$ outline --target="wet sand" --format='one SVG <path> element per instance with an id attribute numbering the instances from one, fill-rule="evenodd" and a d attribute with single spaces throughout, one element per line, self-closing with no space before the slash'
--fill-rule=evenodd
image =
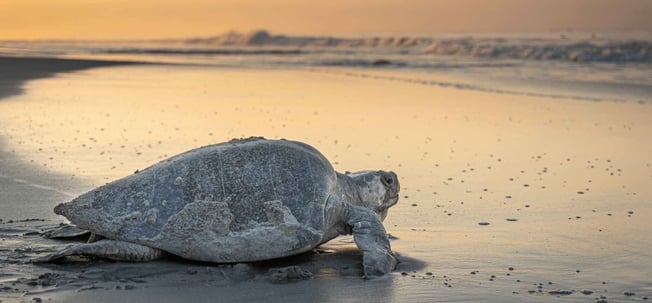
<path id="1" fill-rule="evenodd" d="M 23 86 L 26 81 L 39 78 L 45 78 L 61 72 L 68 72 L 96 67 L 135 64 L 134 62 L 87 60 L 40 58 L 4 57 L 0 57 L 0 64 L 2 73 L 0 73 L 0 99 L 19 94 L 23 92 Z"/>
<path id="2" fill-rule="evenodd" d="M 649 235 L 652 212 L 652 146 L 650 142 L 652 107 L 648 104 L 594 102 L 480 92 L 397 81 L 340 70 L 265 70 L 153 65 L 113 66 L 65 70 L 48 78 L 15 81 L 2 78 L 3 97 L 0 101 L 1 145 L 0 300 L 69 302 L 213 300 L 371 302 L 483 301 L 488 302 L 596 301 L 603 295 L 608 302 L 639 301 L 652 295 L 652 240 Z M 221 265 L 168 260 L 142 264 L 84 260 L 70 264 L 32 265 L 29 260 L 71 243 L 44 239 L 38 234 L 65 221 L 51 213 L 52 207 L 79 193 L 194 147 L 252 135 L 300 140 L 315 146 L 340 170 L 384 169 L 397 171 L 402 185 L 401 199 L 384 222 L 389 233 L 393 235 L 392 245 L 402 263 L 392 275 L 372 281 L 361 280 L 360 255 L 349 237 L 340 238 L 316 252 L 263 264 Z M 279 281 L 269 270 L 294 266 L 313 274 L 311 278 Z M 22 82 L 22 94 L 5 93 L 5 88 Z"/>

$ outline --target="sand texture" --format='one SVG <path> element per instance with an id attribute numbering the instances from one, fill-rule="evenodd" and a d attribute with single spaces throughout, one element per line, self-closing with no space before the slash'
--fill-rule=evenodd
<path id="1" fill-rule="evenodd" d="M 648 102 L 602 102 L 465 90 L 420 82 L 396 81 L 391 71 L 364 73 L 338 68 L 325 70 L 243 69 L 173 65 L 114 65 L 68 60 L 0 59 L 0 256 L 0 301 L 5 302 L 175 302 L 256 301 L 315 302 L 596 302 L 640 301 L 652 296 L 652 238 L 649 233 L 652 214 L 652 105 Z M 190 262 L 174 258 L 148 263 L 128 263 L 82 258 L 66 263 L 32 265 L 28 260 L 50 253 L 72 242 L 41 238 L 40 234 L 66 221 L 52 213 L 52 207 L 88 190 L 189 149 L 234 138 L 253 136 L 301 140 L 319 149 L 339 172 L 378 169 L 396 171 L 401 183 L 400 199 L 384 223 L 400 263 L 395 273 L 371 281 L 362 280 L 361 255 L 350 237 L 338 238 L 315 251 L 285 259 L 249 264 L 217 264 Z"/>

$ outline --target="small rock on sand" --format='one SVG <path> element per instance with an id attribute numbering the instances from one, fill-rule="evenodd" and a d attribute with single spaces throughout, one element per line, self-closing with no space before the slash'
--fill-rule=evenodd
<path id="1" fill-rule="evenodd" d="M 490 224 L 489 222 L 481 221 L 483 222 L 478 222 L 478 225 L 485 226 L 490 225 Z"/>

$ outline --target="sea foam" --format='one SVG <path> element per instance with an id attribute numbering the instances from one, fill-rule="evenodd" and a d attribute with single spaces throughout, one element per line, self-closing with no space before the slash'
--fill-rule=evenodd
<path id="1" fill-rule="evenodd" d="M 521 38 L 448 36 L 444 37 L 412 36 L 380 36 L 347 38 L 324 36 L 297 36 L 273 35 L 264 30 L 246 33 L 229 32 L 215 37 L 187 39 L 184 44 L 219 47 L 275 47 L 305 49 L 335 48 L 346 49 L 382 49 L 386 51 L 396 51 L 406 54 L 429 54 L 508 59 L 555 60 L 579 62 L 650 62 L 652 58 L 652 41 L 638 38 L 622 39 L 600 37 L 594 34 L 569 38 L 565 35 Z"/>

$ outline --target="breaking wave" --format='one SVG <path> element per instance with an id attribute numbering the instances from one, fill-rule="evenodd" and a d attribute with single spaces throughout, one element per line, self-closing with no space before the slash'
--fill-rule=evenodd
<path id="1" fill-rule="evenodd" d="M 464 37 L 427 37 L 409 36 L 387 37 L 344 38 L 334 37 L 273 35 L 263 30 L 247 33 L 230 32 L 212 37 L 187 39 L 182 42 L 187 45 L 221 47 L 263 47 L 294 48 L 294 51 L 322 49 L 361 50 L 382 50 L 395 53 L 408 54 L 426 54 L 506 59 L 541 60 L 555 60 L 581 62 L 652 62 L 652 41 L 640 39 L 624 39 L 600 38 L 594 34 L 588 37 L 569 38 L 565 36 L 540 38 Z"/>
<path id="2" fill-rule="evenodd" d="M 175 64 L 186 64 L 240 68 L 313 68 L 327 70 L 354 70 L 362 75 L 388 71 L 413 73 L 419 79 L 384 79 L 469 90 L 598 101 L 633 101 L 649 103 L 652 90 L 652 32 L 625 32 L 600 34 L 559 32 L 523 34 L 460 34 L 348 37 L 274 35 L 261 30 L 248 33 L 230 32 L 212 37 L 184 39 L 122 41 L 0 41 L 0 55 L 12 56 L 92 58 L 96 59 Z M 522 92 L 510 86 L 531 86 Z M 547 89 L 558 93 L 540 92 L 544 82 Z M 458 83 L 461 78 L 470 83 Z M 571 96 L 567 90 L 575 91 Z"/>
<path id="3" fill-rule="evenodd" d="M 177 55 L 297 55 L 302 53 L 302 51 L 298 49 L 255 49 L 251 48 L 245 49 L 232 49 L 228 48 L 212 49 L 200 49 L 178 48 L 122 48 L 120 49 L 109 49 L 96 51 L 97 53 L 120 54 L 144 54 Z"/>

